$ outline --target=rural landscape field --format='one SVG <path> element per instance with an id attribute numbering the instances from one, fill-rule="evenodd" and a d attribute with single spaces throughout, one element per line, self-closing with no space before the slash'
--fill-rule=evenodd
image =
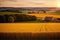
<path id="1" fill-rule="evenodd" d="M 42 10 L 40 10 L 36 12 L 36 9 L 34 12 L 32 9 L 32 13 L 30 9 L 29 12 L 24 10 L 25 9 L 23 9 L 22 13 L 20 9 L 20 11 L 18 10 L 19 11 L 14 10 L 13 12 L 13 9 L 11 13 L 11 10 L 5 10 L 1 11 L 0 9 L 0 34 L 1 38 L 0 39 L 5 39 L 3 40 L 8 39 L 9 39 L 13 40 L 11 39 L 16 40 L 18 39 L 19 40 L 21 39 L 22 40 L 31 40 L 29 39 L 33 40 L 44 39 L 57 38 L 59 38 L 60 34 L 60 11 L 55 12 L 57 11 L 52 12 L 49 12 L 44 10 L 40 11 Z M 39 12 L 41 11 L 41 13 Z M 50 11 L 51 11 L 51 10 L 50 9 Z M 16 21 L 18 22 L 15 22 Z"/>
<path id="2" fill-rule="evenodd" d="M 48 7 L 47 9 L 45 8 L 46 10 L 43 10 L 40 8 L 40 9 L 39 8 L 37 9 L 37 8 L 31 8 L 29 9 L 29 8 L 19 8 L 19 10 L 17 10 L 18 8 L 11 8 L 9 9 L 9 7 L 8 8 L 4 8 L 4 7 L 0 8 L 0 21 L 1 22 L 0 25 L 1 27 L 0 27 L 0 32 L 33 32 L 33 33 L 35 32 L 36 33 L 37 32 L 41 33 L 41 32 L 60 32 L 60 11 L 55 9 L 59 9 L 59 8 L 51 8 L 49 9 Z M 17 20 L 18 22 L 16 22 L 14 20 L 19 19 Z M 2 22 L 4 21 L 7 20 L 8 22 Z M 51 9 L 54 9 L 54 10 L 51 11 Z M 32 19 L 30 19 L 30 15 Z M 23 16 L 24 14 L 25 16 Z M 33 18 L 32 16 L 34 16 Z M 25 20 L 27 18 L 27 20 Z M 13 9 L 15 9 L 13 10 Z M 9 18 L 9 17 L 11 17 Z M 25 18 L 25 17 L 27 17 Z M 34 19 L 34 18 L 36 18 Z M 4 20 L 2 21 L 2 20 Z M 38 9 L 39 9 L 39 10 Z M 55 10 L 55 11 L 54 10 Z M 26 15 L 25 14 L 26 14 Z M 22 15 L 22 16 L 21 16 Z M 23 19 L 22 19 L 23 18 Z M 10 19 L 10 20 L 9 20 Z M 21 20 L 22 19 L 22 20 Z M 18 21 L 19 20 L 19 21 Z M 23 21 L 22 21 L 23 20 Z M 21 21 L 22 21 L 22 22 Z"/>
<path id="3" fill-rule="evenodd" d="M 0 0 L 0 40 L 60 40 L 60 0 Z"/>
<path id="4" fill-rule="evenodd" d="M 0 40 L 60 40 L 60 0 L 0 0 Z"/>
<path id="5" fill-rule="evenodd" d="M 14 23 L 0 23 L 1 28 L 0 26 L 0 32 L 30 32 L 35 33 L 48 32 L 60 32 L 60 23 L 54 23 L 52 22 L 53 23 L 49 22 L 42 23 L 44 22 L 40 23 L 42 22 L 35 22 L 31 21 L 33 22 L 24 22 L 20 23 L 22 22 Z M 46 16 L 51 16 L 59 18 L 58 17 L 60 18 L 60 15 L 48 14 L 33 14 L 33 15 L 44 18 Z M 30 13 L 30 15 L 31 15 L 31 14 Z"/>

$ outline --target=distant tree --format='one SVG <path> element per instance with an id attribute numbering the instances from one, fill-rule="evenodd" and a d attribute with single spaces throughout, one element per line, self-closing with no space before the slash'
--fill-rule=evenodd
<path id="1" fill-rule="evenodd" d="M 47 11 L 43 10 L 44 13 L 47 13 L 45 12 Z"/>

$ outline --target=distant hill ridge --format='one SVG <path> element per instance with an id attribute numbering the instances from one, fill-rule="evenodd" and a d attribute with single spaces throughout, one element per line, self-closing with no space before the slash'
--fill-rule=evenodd
<path id="1" fill-rule="evenodd" d="M 19 7 L 21 8 L 15 7 L 0 7 L 0 10 L 50 10 L 54 9 L 55 11 L 56 7 Z"/>

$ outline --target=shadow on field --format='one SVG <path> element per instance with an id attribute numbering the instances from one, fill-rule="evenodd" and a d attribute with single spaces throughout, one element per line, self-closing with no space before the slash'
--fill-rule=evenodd
<path id="1" fill-rule="evenodd" d="M 53 32 L 55 33 L 51 32 L 53 33 L 0 33 L 0 40 L 60 40 L 60 32 Z"/>

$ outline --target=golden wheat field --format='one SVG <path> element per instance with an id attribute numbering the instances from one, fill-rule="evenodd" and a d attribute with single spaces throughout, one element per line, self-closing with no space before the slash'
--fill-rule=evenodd
<path id="1" fill-rule="evenodd" d="M 60 32 L 60 23 L 0 23 L 0 32 L 30 32 L 34 33 L 39 32 L 39 33 L 44 32 Z M 48 16 L 59 17 L 60 19 L 60 15 L 56 15 L 48 14 L 28 14 L 31 15 L 35 15 L 37 17 L 42 17 L 45 18 L 43 17 Z"/>
<path id="2" fill-rule="evenodd" d="M 3 23 L 5 24 L 0 24 L 0 32 L 30 32 L 34 33 L 39 32 L 37 33 L 46 32 L 60 32 L 60 23 Z"/>

